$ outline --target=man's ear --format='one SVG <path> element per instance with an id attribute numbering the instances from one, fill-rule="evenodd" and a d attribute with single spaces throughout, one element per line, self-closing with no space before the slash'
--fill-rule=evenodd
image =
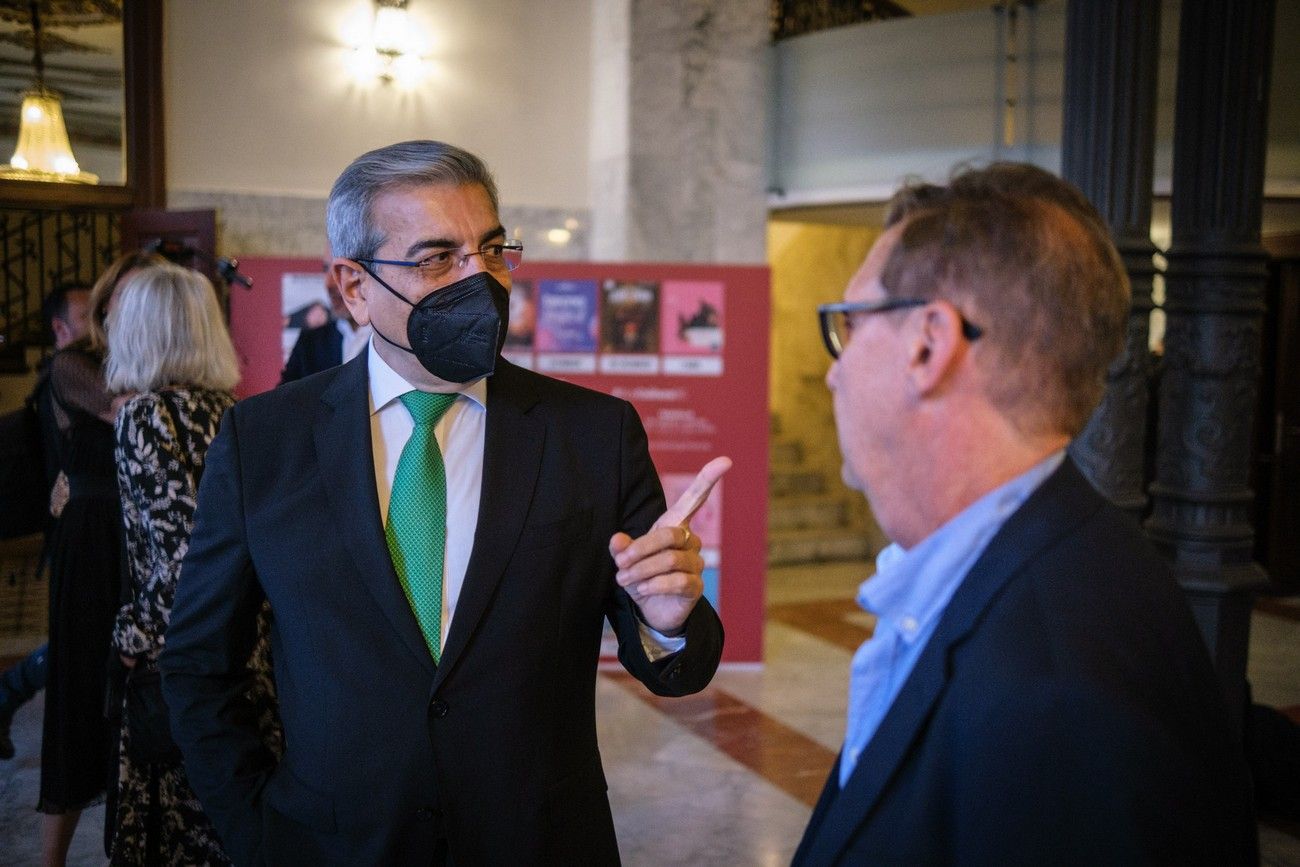
<path id="1" fill-rule="evenodd" d="M 938 300 L 926 306 L 913 319 L 914 323 L 907 346 L 909 350 L 908 371 L 913 387 L 919 395 L 932 395 L 944 388 L 958 371 L 969 348 L 963 335 L 961 314 L 948 301 Z"/>
<path id="2" fill-rule="evenodd" d="M 370 319 L 365 291 L 365 273 L 358 263 L 346 258 L 336 257 L 330 263 L 330 274 L 338 288 L 341 297 L 356 325 L 369 325 Z"/>

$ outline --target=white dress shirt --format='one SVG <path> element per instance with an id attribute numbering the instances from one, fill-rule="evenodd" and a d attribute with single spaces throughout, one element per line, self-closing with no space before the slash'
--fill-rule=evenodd
<path id="1" fill-rule="evenodd" d="M 445 468 L 447 504 L 440 647 L 445 645 L 474 544 L 481 495 L 486 424 L 487 379 L 483 378 L 458 386 L 459 396 L 433 428 Z M 368 350 L 370 421 L 376 485 L 382 520 L 385 528 L 392 487 L 401 453 L 414 429 L 414 420 L 399 397 L 415 388 L 381 358 L 371 339 Z M 685 637 L 667 637 L 641 623 L 641 643 L 652 662 L 684 648 Z"/>
<path id="2" fill-rule="evenodd" d="M 446 535 L 440 646 L 444 644 L 460 593 L 474 542 L 481 490 L 486 422 L 487 381 L 480 379 L 459 387 L 459 396 L 435 426 L 434 433 L 444 462 L 447 494 Z M 368 351 L 371 437 L 377 490 L 382 522 L 385 526 L 393 482 L 402 450 L 414 430 L 413 418 L 399 398 L 414 388 L 379 356 L 371 341 Z"/>

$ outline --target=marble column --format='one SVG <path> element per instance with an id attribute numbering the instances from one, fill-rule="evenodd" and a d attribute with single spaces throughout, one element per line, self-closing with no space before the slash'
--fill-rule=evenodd
<path id="1" fill-rule="evenodd" d="M 1167 257 L 1166 362 L 1160 388 L 1158 452 L 1149 535 L 1170 557 L 1209 646 L 1233 713 L 1239 721 L 1244 705 L 1251 590 L 1264 582 L 1263 570 L 1252 561 L 1252 492 L 1248 486 L 1252 425 L 1256 405 L 1267 259 L 1260 238 L 1274 0 L 1183 0 L 1180 36 L 1171 205 L 1172 243 Z"/>
<path id="2" fill-rule="evenodd" d="M 763 0 L 593 0 L 593 71 L 591 159 L 592 201 L 591 255 L 594 259 L 612 261 L 764 262 L 766 229 L 765 162 L 769 5 Z"/>
<path id="3" fill-rule="evenodd" d="M 1125 349 L 1108 370 L 1106 395 L 1084 431 L 1073 442 L 1069 451 L 1088 478 L 1106 496 L 1139 519 L 1146 507 L 1144 462 L 1146 449 L 1149 364 L 1148 340 L 1156 248 L 1150 239 L 1157 69 L 1159 53 L 1159 3 L 1124 0 L 1097 0 L 1088 3 L 1072 2 L 1067 8 L 1062 156 L 1062 175 L 1085 193 L 1106 220 L 1131 280 L 1132 298 Z"/>

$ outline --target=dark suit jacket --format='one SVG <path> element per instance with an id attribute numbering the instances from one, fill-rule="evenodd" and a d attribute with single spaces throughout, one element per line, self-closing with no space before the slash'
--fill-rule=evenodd
<path id="1" fill-rule="evenodd" d="M 1255 861 L 1256 836 L 1242 747 L 1232 738 L 1209 656 L 1177 586 L 1134 522 L 1098 495 L 1068 459 L 1005 524 L 959 587 L 915 667 L 841 791 L 834 768 L 793 862 L 797 865 L 865 864 L 1170 864 L 1241 864 Z"/>
<path id="2" fill-rule="evenodd" d="M 314 328 L 302 329 L 282 372 L 281 384 L 294 381 L 341 364 L 343 337 L 336 322 L 332 321 Z"/>
<path id="3" fill-rule="evenodd" d="M 366 354 L 345 365 L 247 400 L 230 410 L 207 458 L 191 545 L 183 568 L 161 665 L 174 728 L 194 788 L 236 864 L 428 865 L 437 839 L 446 838 L 454 864 L 614 864 L 618 857 L 596 737 L 594 694 L 602 621 L 608 615 L 617 633 L 623 665 L 657 695 L 682 695 L 703 689 L 719 663 L 723 635 L 715 611 L 702 599 L 688 620 L 686 649 L 654 665 L 643 654 L 632 601 L 615 583 L 607 539 L 619 529 L 640 535 L 664 511 L 664 501 L 641 423 L 628 403 L 502 363 L 489 381 L 481 505 L 472 555 L 440 663 L 435 667 L 392 567 L 379 517 L 369 427 Z M 260 744 L 243 693 L 256 612 L 265 596 L 272 610 L 272 654 L 288 750 L 277 766 Z"/>

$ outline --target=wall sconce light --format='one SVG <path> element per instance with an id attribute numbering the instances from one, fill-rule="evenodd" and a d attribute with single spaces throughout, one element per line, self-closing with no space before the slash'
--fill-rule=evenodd
<path id="1" fill-rule="evenodd" d="M 16 149 L 7 165 L 0 167 L 0 178 L 92 184 L 98 183 L 98 176 L 81 170 L 72 152 L 63 117 L 59 93 L 45 86 L 40 13 L 37 2 L 31 2 L 29 9 L 34 42 L 33 55 L 34 87 L 23 95 Z"/>
<path id="2" fill-rule="evenodd" d="M 375 0 L 370 43 L 357 48 L 353 59 L 354 71 L 360 79 L 377 78 L 386 84 L 394 82 L 409 84 L 417 81 L 422 71 L 422 62 L 415 28 L 407 10 L 408 0 Z"/>

